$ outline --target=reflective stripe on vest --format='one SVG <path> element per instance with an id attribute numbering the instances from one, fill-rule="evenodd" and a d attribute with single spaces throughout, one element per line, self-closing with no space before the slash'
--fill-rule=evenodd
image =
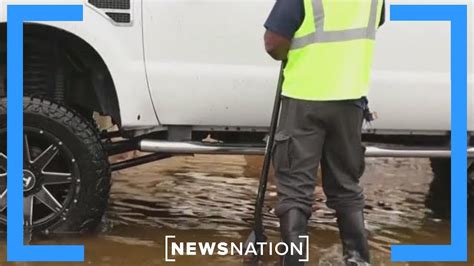
<path id="1" fill-rule="evenodd" d="M 305 19 L 295 35 L 288 56 L 288 61 L 284 72 L 285 78 L 283 86 L 283 95 L 297 99 L 323 101 L 354 99 L 367 96 L 368 92 L 375 38 L 383 0 L 303 0 L 305 5 Z"/>
<path id="2" fill-rule="evenodd" d="M 372 0 L 371 3 L 370 17 L 367 27 L 353 29 L 334 31 L 324 31 L 325 17 L 323 4 L 323 0 L 312 0 L 313 6 L 313 11 L 314 23 L 317 30 L 312 33 L 302 37 L 293 39 L 291 49 L 297 49 L 313 43 L 333 42 L 340 41 L 346 41 L 360 39 L 375 39 L 376 31 L 375 23 L 376 24 L 378 9 L 378 0 Z"/>

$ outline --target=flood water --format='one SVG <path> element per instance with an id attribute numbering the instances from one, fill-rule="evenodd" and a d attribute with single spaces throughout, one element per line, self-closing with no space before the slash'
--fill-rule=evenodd
<path id="1" fill-rule="evenodd" d="M 97 235 L 77 237 L 64 237 L 64 239 L 36 241 L 32 244 L 85 244 L 86 265 L 98 265 L 102 266 L 129 265 L 145 266 L 152 265 L 242 265 L 241 258 L 233 256 L 195 257 L 177 257 L 175 263 L 164 263 L 165 235 L 175 235 L 177 241 L 203 241 L 234 242 L 245 241 L 251 227 L 253 218 L 253 206 L 257 188 L 261 157 L 241 156 L 197 156 L 193 157 L 177 157 L 115 173 L 113 177 L 114 182 L 111 193 L 110 207 Z M 416 159 L 367 159 L 366 173 L 362 179 L 367 199 L 366 215 L 372 251 L 373 265 L 410 265 L 390 263 L 390 244 L 448 244 L 450 240 L 449 219 L 439 218 L 425 207 L 425 199 L 428 195 L 429 185 L 433 177 L 428 160 Z M 310 265 L 342 265 L 341 248 L 334 215 L 324 204 L 324 196 L 319 186 L 316 191 L 317 199 L 310 225 Z M 271 184 L 266 202 L 265 223 L 270 241 L 278 242 L 278 221 L 272 212 L 276 197 L 274 188 Z M 457 265 L 474 265 L 474 225 L 470 223 L 470 263 Z M 262 265 L 277 265 L 278 256 L 266 256 Z M 6 243 L 2 242 L 0 246 L 0 261 L 4 261 Z M 413 265 L 453 265 L 449 263 L 412 264 Z M 18 263 L 14 265 L 46 265 L 38 263 Z M 74 263 L 62 264 L 53 265 L 83 265 Z"/>

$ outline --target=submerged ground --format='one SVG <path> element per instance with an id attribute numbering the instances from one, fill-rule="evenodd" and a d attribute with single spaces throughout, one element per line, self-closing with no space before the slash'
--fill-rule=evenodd
<path id="1" fill-rule="evenodd" d="M 158 265 L 242 265 L 240 257 L 178 257 L 175 263 L 166 264 L 163 260 L 165 235 L 175 235 L 179 241 L 207 241 L 230 242 L 245 241 L 252 225 L 253 207 L 258 181 L 261 157 L 227 156 L 198 156 L 194 157 L 176 157 L 159 162 L 115 173 L 109 209 L 101 227 L 101 233 L 93 236 L 65 237 L 60 240 L 35 240 L 33 244 L 68 243 L 84 243 L 86 247 L 86 265 L 114 266 L 119 265 L 135 265 L 139 266 Z M 433 178 L 428 160 L 416 159 L 367 159 L 367 169 L 362 181 L 365 188 L 367 199 L 366 215 L 372 249 L 373 265 L 409 265 L 390 263 L 389 245 L 401 243 L 448 244 L 450 237 L 448 218 L 440 218 L 425 206 L 430 183 Z M 310 240 L 310 265 L 342 265 L 340 245 L 334 215 L 324 204 L 324 197 L 319 186 L 316 191 L 317 199 L 311 221 Z M 275 193 L 272 185 L 268 194 L 265 222 L 270 240 L 278 242 L 278 222 L 271 209 L 275 202 Z M 470 261 L 467 265 L 474 265 L 474 224 L 470 223 Z M 278 258 L 274 256 L 266 256 L 263 265 L 274 265 Z M 5 245 L 4 240 L 0 245 L 0 261 L 4 261 Z M 412 264 L 415 265 L 454 265 L 449 263 Z M 19 263 L 16 265 L 46 265 L 37 263 Z M 77 265 L 69 263 L 63 265 Z"/>

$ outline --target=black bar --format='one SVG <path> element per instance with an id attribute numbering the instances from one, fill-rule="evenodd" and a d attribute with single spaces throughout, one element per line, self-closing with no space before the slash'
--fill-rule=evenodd
<path id="1" fill-rule="evenodd" d="M 111 156 L 127 152 L 133 151 L 138 149 L 138 140 L 124 140 L 126 141 L 122 141 L 107 143 L 104 144 L 105 149 L 107 152 L 109 156 Z"/>
<path id="2" fill-rule="evenodd" d="M 278 122 L 280 113 L 281 99 L 282 89 L 284 77 L 283 73 L 285 66 L 285 62 L 282 62 L 280 71 L 274 103 L 270 127 L 269 132 L 269 136 L 266 147 L 264 160 L 261 173 L 259 185 L 258 192 L 255 205 L 254 222 L 254 230 L 256 242 L 261 242 L 266 240 L 266 237 L 264 233 L 263 216 L 263 208 L 265 197 L 266 187 L 267 189 L 268 176 L 271 163 L 273 147 L 274 140 L 277 129 Z"/>
<path id="3" fill-rule="evenodd" d="M 102 133 L 101 131 L 101 135 L 100 133 L 102 139 L 109 139 L 122 137 L 122 133 L 119 131 L 114 131 L 110 132 L 104 131 Z"/>

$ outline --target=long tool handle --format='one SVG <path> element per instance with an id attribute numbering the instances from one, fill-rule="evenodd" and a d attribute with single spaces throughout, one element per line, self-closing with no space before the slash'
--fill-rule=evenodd
<path id="1" fill-rule="evenodd" d="M 262 215 L 268 178 L 269 171 L 271 163 L 273 149 L 273 145 L 278 123 L 280 111 L 281 99 L 282 88 L 284 76 L 283 73 L 285 65 L 284 61 L 281 66 L 280 71 L 276 94 L 275 97 L 274 106 L 271 121 L 268 140 L 265 152 L 265 156 L 261 173 L 259 186 L 258 193 L 255 205 L 255 211 L 254 216 L 255 222 L 254 226 L 255 236 L 257 241 L 264 241 L 263 215 Z"/>

